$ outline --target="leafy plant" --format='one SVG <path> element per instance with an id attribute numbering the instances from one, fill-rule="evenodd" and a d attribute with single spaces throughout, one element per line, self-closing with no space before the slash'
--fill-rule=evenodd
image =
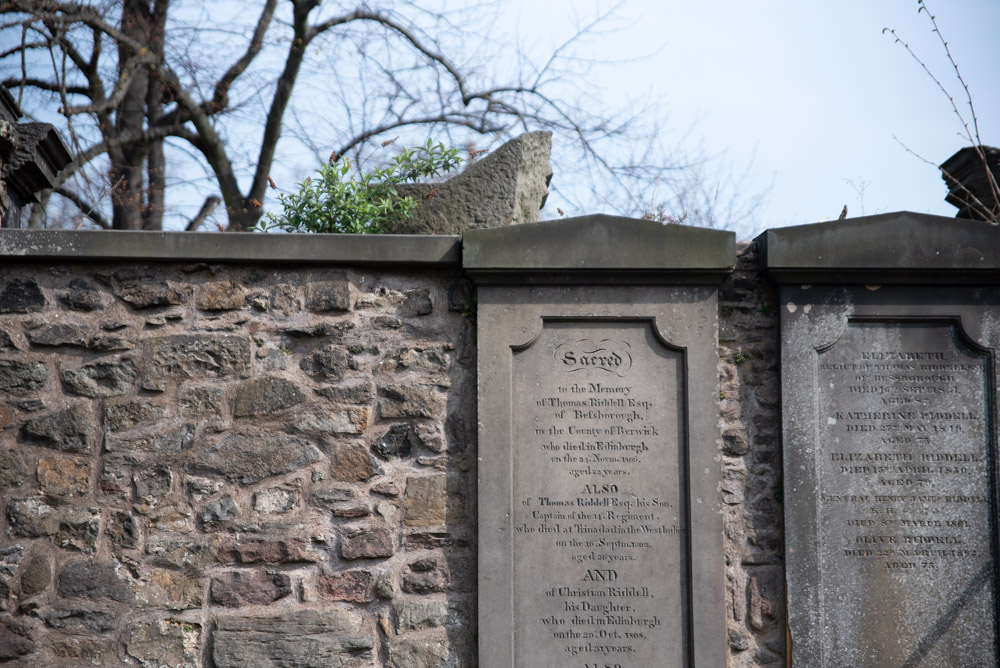
<path id="1" fill-rule="evenodd" d="M 396 185 L 438 176 L 457 167 L 462 162 L 457 149 L 448 149 L 441 143 L 434 144 L 429 138 L 424 146 L 403 150 L 392 158 L 388 164 L 367 171 L 353 167 L 348 157 L 334 155 L 316 171 L 315 178 L 306 178 L 298 187 L 298 191 L 277 196 L 284 210 L 279 216 L 268 212 L 255 229 L 262 231 L 278 229 L 288 232 L 315 232 L 367 234 L 383 233 L 387 224 L 409 216 L 418 203 L 411 197 L 398 195 Z"/>

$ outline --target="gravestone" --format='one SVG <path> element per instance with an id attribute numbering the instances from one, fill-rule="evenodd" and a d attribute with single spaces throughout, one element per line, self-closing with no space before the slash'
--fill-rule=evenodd
<path id="1" fill-rule="evenodd" d="M 463 268 L 478 282 L 479 431 L 479 662 L 484 668 L 554 666 L 626 668 L 725 665 L 726 648 L 718 415 L 717 286 L 735 262 L 733 234 L 602 215 L 464 233 Z"/>
<path id="2" fill-rule="evenodd" d="M 793 666 L 870 668 L 897 667 L 999 666 L 997 619 L 996 353 L 1000 344 L 1000 231 L 993 225 L 918 214 L 901 213 L 767 231 L 761 238 L 764 267 L 779 285 L 781 352 L 787 593 Z"/>

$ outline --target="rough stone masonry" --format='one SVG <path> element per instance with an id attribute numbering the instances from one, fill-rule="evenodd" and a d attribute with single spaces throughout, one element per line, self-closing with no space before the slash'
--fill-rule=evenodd
<path id="1" fill-rule="evenodd" d="M 468 289 L 456 272 L 406 273 L 357 269 L 293 269 L 178 262 L 167 264 L 6 264 L 0 279 L 0 502 L 4 511 L 0 546 L 0 662 L 13 666 L 419 666 L 474 665 L 474 571 L 474 347 L 466 317 Z"/>

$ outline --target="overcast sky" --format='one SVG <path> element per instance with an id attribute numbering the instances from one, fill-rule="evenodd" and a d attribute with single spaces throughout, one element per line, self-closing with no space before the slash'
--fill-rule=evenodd
<path id="1" fill-rule="evenodd" d="M 920 66 L 883 28 L 895 28 L 953 95 L 970 122 L 965 96 L 925 15 L 919 13 L 917 0 L 763 0 L 757 3 L 728 0 L 625 0 L 616 12 L 615 29 L 590 41 L 595 53 L 641 58 L 594 69 L 591 76 L 608 102 L 646 91 L 661 99 L 668 128 L 740 169 L 752 163 L 751 186 L 772 189 L 755 230 L 741 230 L 743 237 L 767 227 L 835 220 L 846 203 L 850 217 L 903 210 L 954 216 L 955 209 L 943 201 L 946 190 L 937 170 L 907 152 L 899 142 L 937 165 L 965 144 L 962 127 L 947 99 Z M 1000 62 L 1000 0 L 931 0 L 931 7 L 970 88 L 984 144 L 1000 145 L 1000 89 L 997 67 Z M 614 4 L 566 0 L 504 0 L 508 22 L 497 29 L 515 32 L 522 45 L 542 51 L 570 35 L 576 22 Z"/>

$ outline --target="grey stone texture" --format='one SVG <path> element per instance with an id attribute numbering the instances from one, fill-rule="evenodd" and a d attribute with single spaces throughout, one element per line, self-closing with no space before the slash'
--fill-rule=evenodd
<path id="1" fill-rule="evenodd" d="M 547 197 L 552 171 L 549 161 L 552 142 L 550 132 L 530 132 L 511 140 L 472 163 L 456 176 L 437 184 L 404 184 L 397 188 L 400 195 L 412 197 L 418 205 L 411 216 L 388 226 L 387 234 L 419 234 L 424 235 L 457 234 L 469 229 L 496 227 L 536 222 Z"/>
<path id="2" fill-rule="evenodd" d="M 429 631 L 428 621 L 396 631 L 393 614 L 394 596 L 445 598 L 466 619 L 474 618 L 475 600 L 468 569 L 452 575 L 447 562 L 472 556 L 470 516 L 434 525 L 441 540 L 403 548 L 414 528 L 405 522 L 407 481 L 449 474 L 457 487 L 474 488 L 474 437 L 441 450 L 450 412 L 472 412 L 475 352 L 469 322 L 458 312 L 439 307 L 457 281 L 457 238 L 361 240 L 369 258 L 355 267 L 197 263 L 75 263 L 1 259 L 0 286 L 11 286 L 0 339 L 0 640 L 7 666 L 137 665 L 154 666 L 385 666 L 387 628 L 396 644 Z M 399 587 L 416 551 L 442 565 L 438 573 L 466 580 L 441 592 L 405 595 Z M 468 634 L 448 641 L 450 661 L 473 666 L 474 642 Z M 404 424 L 410 449 L 387 442 L 378 455 L 374 447 L 392 428 Z M 289 240 L 305 258 L 317 242 L 334 258 L 337 245 L 303 237 Z M 391 401 L 400 417 L 379 417 L 382 401 Z M 414 461 L 425 454 L 437 457 L 434 469 Z M 244 237 L 234 235 L 223 239 L 239 247 Z M 387 271 L 383 251 L 398 264 Z M 277 236 L 252 238 L 283 245 Z M 169 246 L 172 235 L 155 235 Z"/>
<path id="3" fill-rule="evenodd" d="M 479 666 L 502 668 L 515 665 L 567 665 L 567 657 L 585 664 L 722 666 L 727 662 L 726 614 L 719 419 L 718 283 L 735 261 L 733 234 L 595 216 L 553 223 L 466 232 L 465 239 L 475 239 L 472 276 L 478 280 L 479 555 Z M 424 594 L 446 591 L 460 565 L 423 557 L 409 563 L 400 586 L 405 593 Z M 601 630 L 614 640 L 598 648 L 593 620 L 601 612 Z M 686 239 L 699 241 L 691 249 L 671 248 L 669 243 Z M 442 522 L 456 510 L 445 500 Z M 416 514 L 420 526 L 430 526 L 432 518 Z M 656 257 L 652 249 L 670 248 L 671 254 Z"/>
<path id="4" fill-rule="evenodd" d="M 995 413 L 996 368 L 991 361 L 1000 345 L 996 322 L 1000 298 L 994 269 L 996 227 L 970 221 L 918 217 L 903 213 L 869 218 L 849 227 L 850 237 L 826 224 L 767 232 L 768 263 L 774 262 L 780 310 L 787 612 L 792 664 L 835 666 L 997 665 L 1000 658 L 997 633 L 996 540 Z M 776 588 L 776 573 L 762 573 L 750 583 L 751 604 Z M 855 265 L 861 248 L 882 248 L 881 260 L 864 250 L 874 263 L 872 283 Z M 751 610 L 750 627 L 784 612 L 764 601 Z M 821 240 L 825 257 L 812 272 L 800 253 L 816 250 Z"/>

